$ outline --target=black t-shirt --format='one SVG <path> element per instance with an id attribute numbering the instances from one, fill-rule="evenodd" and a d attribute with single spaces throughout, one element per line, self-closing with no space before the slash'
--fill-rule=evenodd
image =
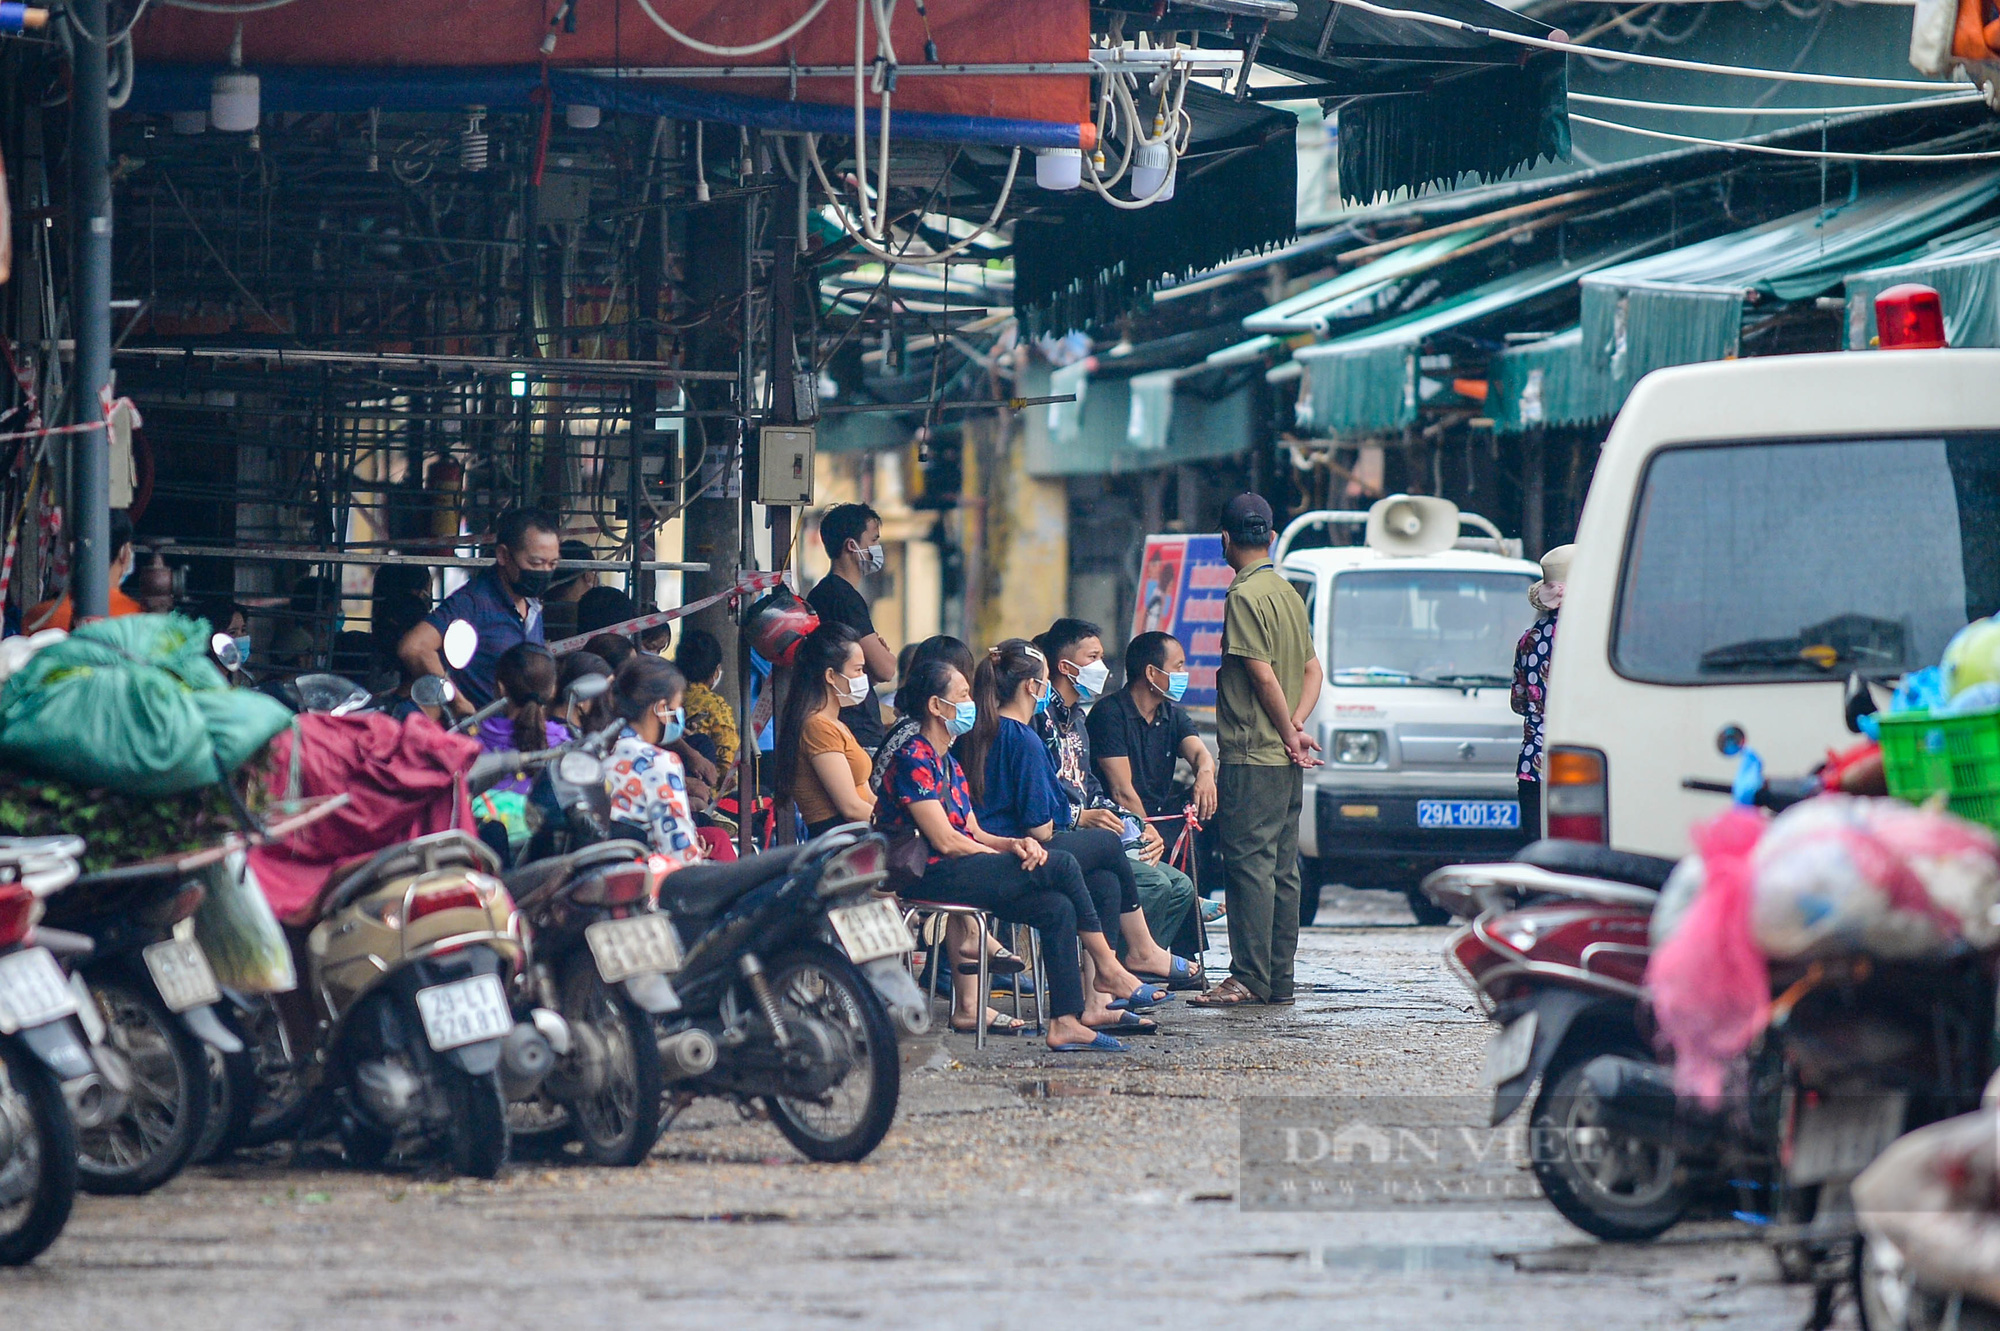
<path id="1" fill-rule="evenodd" d="M 855 587 L 838 574 L 830 573 L 816 584 L 806 598 L 823 623 L 836 623 L 848 627 L 860 637 L 866 637 L 876 632 L 867 602 Z M 859 705 L 842 709 L 839 717 L 865 751 L 872 753 L 887 736 L 879 704 L 872 695 Z"/>
<path id="2" fill-rule="evenodd" d="M 1197 733 L 1191 720 L 1181 708 L 1163 698 L 1152 722 L 1145 721 L 1125 689 L 1098 702 L 1089 713 L 1087 725 L 1094 762 L 1101 764 L 1105 758 L 1125 758 L 1130 762 L 1133 786 L 1151 818 L 1181 812 L 1174 785 L 1177 758 L 1183 741 Z"/>

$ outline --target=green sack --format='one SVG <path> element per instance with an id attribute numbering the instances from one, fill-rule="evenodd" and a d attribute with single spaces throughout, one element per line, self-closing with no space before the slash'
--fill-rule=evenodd
<path id="1" fill-rule="evenodd" d="M 230 688 L 206 653 L 210 630 L 205 621 L 167 614 L 127 616 L 94 622 L 37 653 L 0 688 L 0 759 L 31 772 L 83 786 L 149 796 L 176 794 L 215 784 L 251 757 L 291 721 L 289 711 L 275 700 L 254 691 Z"/>

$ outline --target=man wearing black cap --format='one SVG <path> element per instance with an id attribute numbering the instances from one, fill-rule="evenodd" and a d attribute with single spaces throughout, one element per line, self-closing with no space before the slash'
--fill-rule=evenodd
<path id="1" fill-rule="evenodd" d="M 1322 678 L 1302 597 L 1275 569 L 1271 557 L 1273 512 L 1263 497 L 1246 492 L 1228 503 L 1222 521 L 1226 559 L 1236 572 L 1225 602 L 1223 656 L 1217 679 L 1218 806 L 1214 822 L 1225 869 L 1232 975 L 1217 987 L 1188 1001 L 1204 1008 L 1291 1004 L 1294 1000 L 1294 962 L 1299 924 L 1298 828 L 1302 812 L 1305 769 L 1320 766 L 1317 743 L 1301 729 L 1319 697 Z"/>

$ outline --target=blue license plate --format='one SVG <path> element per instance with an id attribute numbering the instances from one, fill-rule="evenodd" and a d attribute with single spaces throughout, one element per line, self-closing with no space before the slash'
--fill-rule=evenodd
<path id="1" fill-rule="evenodd" d="M 1476 801 L 1418 800 L 1417 805 L 1417 820 L 1420 827 L 1430 829 L 1517 829 L 1520 825 L 1520 810 L 1518 802 L 1508 800 Z"/>

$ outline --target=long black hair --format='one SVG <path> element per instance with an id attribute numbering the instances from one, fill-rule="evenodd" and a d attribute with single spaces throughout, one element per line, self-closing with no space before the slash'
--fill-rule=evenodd
<path id="1" fill-rule="evenodd" d="M 615 713 L 629 723 L 636 723 L 649 708 L 664 700 L 685 694 L 686 681 L 680 670 L 663 658 L 650 654 L 634 654 L 619 667 L 610 696 Z"/>
<path id="2" fill-rule="evenodd" d="M 515 709 L 511 732 L 513 748 L 520 751 L 537 751 L 547 747 L 546 721 L 556 694 L 558 674 L 555 659 L 545 646 L 522 641 L 504 652 L 496 663 L 497 682 L 508 703 Z"/>
<path id="3" fill-rule="evenodd" d="M 948 635 L 935 635 L 916 645 L 911 654 L 909 662 L 901 671 L 903 677 L 894 698 L 894 705 L 900 717 L 912 717 L 922 724 L 922 702 L 913 704 L 907 693 L 920 668 L 929 663 L 943 660 L 970 682 L 974 676 L 975 662 L 971 649 L 961 640 Z"/>
<path id="4" fill-rule="evenodd" d="M 999 729 L 998 709 L 1011 702 L 1026 683 L 1047 677 L 1047 662 L 1041 651 L 1026 639 L 1008 639 L 993 647 L 979 663 L 971 684 L 978 715 L 973 729 L 958 741 L 955 748 L 974 801 L 983 804 L 986 760 Z"/>
<path id="5" fill-rule="evenodd" d="M 910 705 L 905 713 L 923 726 L 929 719 L 929 704 L 932 699 L 946 697 L 952 678 L 963 674 L 950 662 L 941 658 L 915 663 L 899 697 Z"/>
<path id="6" fill-rule="evenodd" d="M 859 636 L 845 624 L 825 622 L 799 644 L 791 671 L 789 686 L 777 719 L 774 754 L 777 758 L 774 786 L 779 798 L 791 798 L 796 786 L 803 730 L 809 718 L 825 705 L 827 694 L 826 671 L 843 672 L 849 656 L 859 642 Z"/>

